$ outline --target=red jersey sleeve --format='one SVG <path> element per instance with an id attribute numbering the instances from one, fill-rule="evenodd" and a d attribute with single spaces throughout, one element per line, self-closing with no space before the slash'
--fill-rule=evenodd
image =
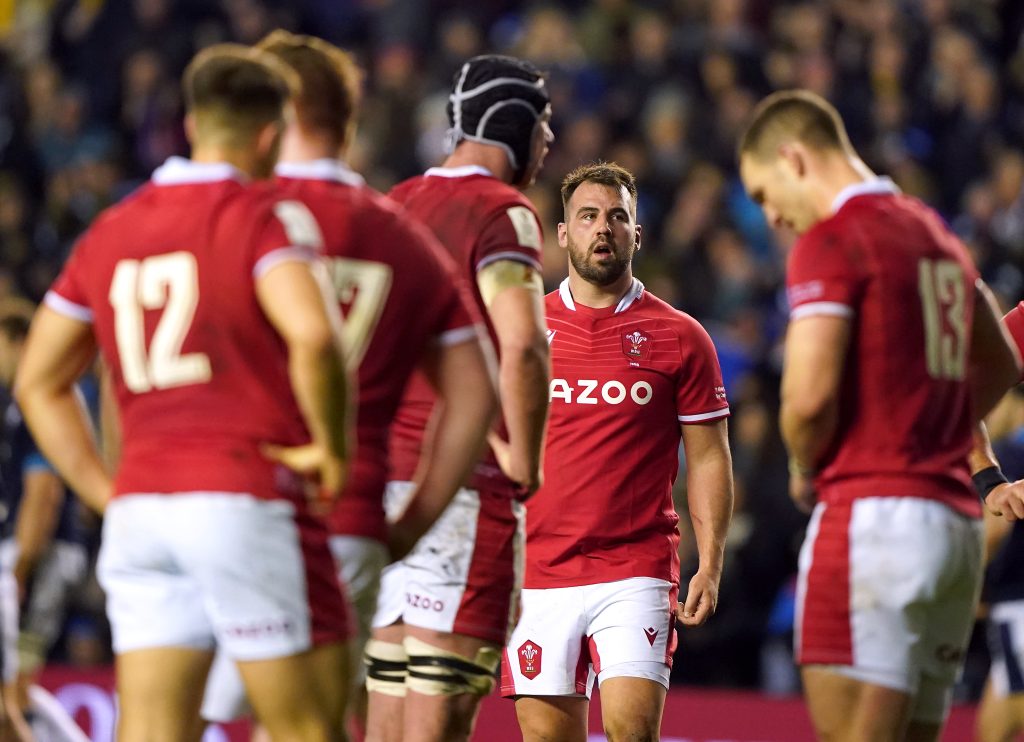
<path id="1" fill-rule="evenodd" d="M 677 417 L 681 423 L 697 423 L 727 417 L 730 413 L 717 354 L 711 338 L 701 325 L 691 318 L 687 317 L 679 332 L 681 361 L 680 374 L 676 392 Z"/>
<path id="2" fill-rule="evenodd" d="M 791 319 L 817 315 L 853 317 L 863 288 L 865 277 L 852 258 L 849 243 L 829 224 L 824 224 L 807 232 L 796 244 L 790 256 L 787 272 L 787 294 Z"/>
<path id="3" fill-rule="evenodd" d="M 255 240 L 250 241 L 254 248 L 252 258 L 254 279 L 258 279 L 273 267 L 281 263 L 291 261 L 312 262 L 323 249 L 323 236 L 314 216 L 303 203 L 293 200 L 282 200 L 272 204 L 262 219 L 262 227 L 258 229 Z"/>
<path id="4" fill-rule="evenodd" d="M 84 274 L 84 264 L 81 256 L 86 244 L 87 236 L 83 236 L 75 245 L 61 272 L 44 297 L 44 304 L 58 313 L 71 318 L 90 323 L 93 321 L 93 312 L 85 290 L 86 282 Z"/>
<path id="5" fill-rule="evenodd" d="M 1017 348 L 1019 354 L 1024 358 L 1024 300 L 1007 313 L 1003 319 L 1003 324 L 1009 332 L 1013 341 Z"/>
<path id="6" fill-rule="evenodd" d="M 498 208 L 481 229 L 474 258 L 476 272 L 491 263 L 503 260 L 511 260 L 525 263 L 541 271 L 542 231 L 538 217 L 532 207 L 521 203 L 507 203 Z"/>

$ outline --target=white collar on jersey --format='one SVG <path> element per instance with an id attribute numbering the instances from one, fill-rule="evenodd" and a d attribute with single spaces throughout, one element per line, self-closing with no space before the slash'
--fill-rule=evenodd
<path id="1" fill-rule="evenodd" d="M 466 177 L 472 175 L 480 175 L 494 178 L 493 173 L 483 166 L 475 165 L 467 165 L 459 167 L 432 167 L 423 174 L 428 177 L 436 177 L 455 178 Z"/>
<path id="2" fill-rule="evenodd" d="M 836 213 L 850 200 L 858 196 L 881 194 L 896 194 L 901 192 L 898 186 L 888 177 L 875 177 L 849 185 L 839 192 L 832 203 L 832 213 Z"/>
<path id="3" fill-rule="evenodd" d="M 337 182 L 356 187 L 365 185 L 365 179 L 353 170 L 343 161 L 331 158 L 322 158 L 313 161 L 303 162 L 279 162 L 275 168 L 275 174 L 282 177 L 306 180 L 317 180 Z"/>
<path id="4" fill-rule="evenodd" d="M 621 313 L 628 309 L 633 303 L 639 299 L 645 288 L 643 284 L 638 279 L 634 278 L 629 289 L 620 300 L 617 305 L 614 313 Z M 569 279 L 565 278 L 559 286 L 559 295 L 564 305 L 571 311 L 576 311 L 576 305 L 569 286 Z"/>
<path id="5" fill-rule="evenodd" d="M 153 172 L 152 182 L 158 185 L 177 185 L 214 182 L 226 180 L 247 181 L 247 177 L 244 173 L 232 165 L 223 162 L 215 163 L 198 163 L 186 158 L 176 156 L 172 156 Z"/>

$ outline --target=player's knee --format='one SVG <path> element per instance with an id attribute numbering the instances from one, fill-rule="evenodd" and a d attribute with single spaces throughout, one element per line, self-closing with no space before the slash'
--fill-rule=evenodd
<path id="1" fill-rule="evenodd" d="M 409 657 L 403 645 L 371 639 L 365 644 L 363 659 L 366 672 L 366 687 L 368 692 L 394 697 L 404 697 L 406 693 L 406 683 L 408 671 Z"/>
<path id="2" fill-rule="evenodd" d="M 407 688 L 423 695 L 438 696 L 450 696 L 467 695 L 481 697 L 491 693 L 495 684 L 495 675 L 500 659 L 499 651 L 492 647 L 481 647 L 474 658 L 469 658 L 426 643 L 414 637 L 405 637 L 405 649 L 408 655 L 408 675 L 406 682 Z"/>
<path id="3" fill-rule="evenodd" d="M 660 727 L 660 719 L 658 715 L 647 713 L 642 709 L 632 708 L 628 709 L 618 709 L 612 713 L 605 713 L 603 721 L 605 734 L 609 742 L 655 742 L 659 739 Z"/>

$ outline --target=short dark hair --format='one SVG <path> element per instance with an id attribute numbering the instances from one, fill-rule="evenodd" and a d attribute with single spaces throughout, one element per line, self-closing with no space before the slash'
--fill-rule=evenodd
<path id="1" fill-rule="evenodd" d="M 267 124 L 282 119 L 284 106 L 294 92 L 300 90 L 296 74 L 270 54 L 238 44 L 216 44 L 198 53 L 185 70 L 183 81 L 186 108 L 206 125 L 241 134 L 254 134 Z"/>
<path id="2" fill-rule="evenodd" d="M 635 177 L 630 171 L 614 162 L 597 162 L 579 166 L 564 177 L 561 187 L 561 196 L 564 210 L 573 194 L 582 183 L 591 182 L 616 188 L 625 187 L 630 196 L 635 217 L 638 190 Z"/>
<path id="3" fill-rule="evenodd" d="M 819 150 L 837 149 L 846 152 L 853 152 L 845 127 L 837 110 L 822 97 L 806 90 L 790 90 L 773 93 L 760 102 L 752 114 L 750 122 L 741 137 L 738 148 L 738 156 L 751 155 L 761 160 L 768 160 L 773 158 L 779 146 L 787 141 L 797 141 Z"/>
<path id="4" fill-rule="evenodd" d="M 354 126 L 356 113 L 359 104 L 363 72 L 349 53 L 317 37 L 294 34 L 279 28 L 259 42 L 256 48 L 272 54 L 294 70 L 301 82 L 301 90 L 294 98 L 299 124 L 304 128 L 310 128 L 328 134 L 339 147 L 346 143 Z"/>

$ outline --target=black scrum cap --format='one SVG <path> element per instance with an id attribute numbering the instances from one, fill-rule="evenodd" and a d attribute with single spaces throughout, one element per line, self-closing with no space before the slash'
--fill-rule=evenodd
<path id="1" fill-rule="evenodd" d="M 527 61 L 500 55 L 482 55 L 468 60 L 456 74 L 447 109 L 449 121 L 448 144 L 451 151 L 462 139 L 502 147 L 508 156 L 517 180 L 521 179 L 529 163 L 532 135 L 538 118 L 542 115 L 550 100 L 542 75 L 536 67 Z"/>

